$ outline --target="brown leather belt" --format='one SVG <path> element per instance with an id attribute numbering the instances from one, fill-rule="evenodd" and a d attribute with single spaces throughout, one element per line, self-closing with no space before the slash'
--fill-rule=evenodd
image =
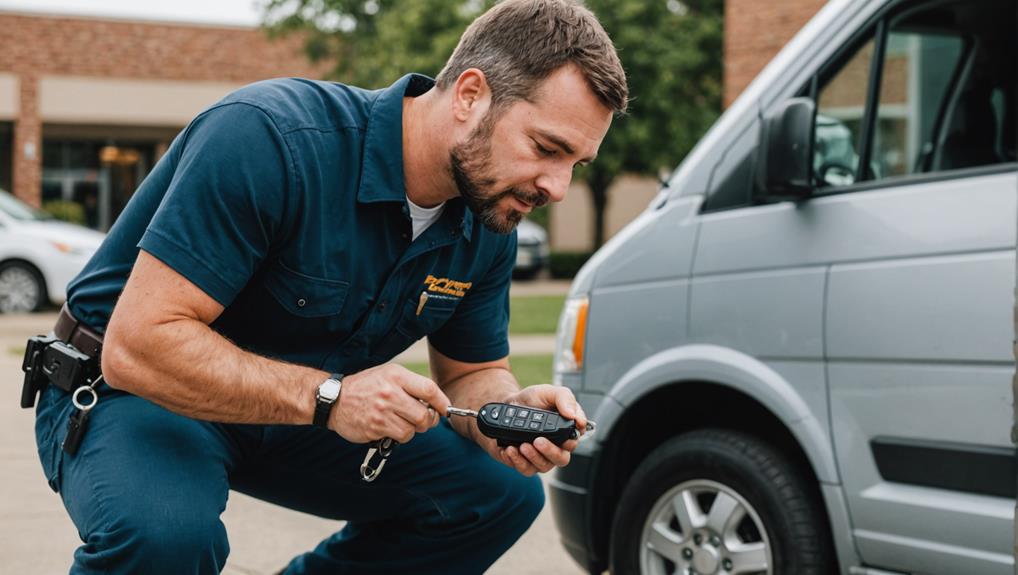
<path id="1" fill-rule="evenodd" d="M 78 321 L 71 313 L 66 302 L 61 309 L 54 330 L 54 335 L 61 340 L 70 344 L 83 353 L 98 360 L 101 356 L 103 337 L 88 326 Z"/>

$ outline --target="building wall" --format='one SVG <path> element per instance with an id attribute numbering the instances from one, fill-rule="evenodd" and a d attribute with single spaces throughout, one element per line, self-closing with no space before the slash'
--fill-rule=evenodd
<path id="1" fill-rule="evenodd" d="M 724 77 L 724 106 L 730 105 L 752 80 L 781 49 L 809 20 L 824 4 L 825 0 L 782 0 L 778 2 L 761 2 L 757 0 L 725 0 Z"/>
<path id="2" fill-rule="evenodd" d="M 14 119 L 13 193 L 38 206 L 40 197 L 42 135 L 44 123 L 95 125 L 137 125 L 180 129 L 189 118 L 236 87 L 262 79 L 283 76 L 321 77 L 327 65 L 311 66 L 302 52 L 300 37 L 290 37 L 270 42 L 263 31 L 254 28 L 152 22 L 0 12 L 0 28 L 5 35 L 0 57 L 0 120 Z M 10 93 L 17 93 L 12 103 Z"/>
<path id="3" fill-rule="evenodd" d="M 585 184 L 574 182 L 563 201 L 551 207 L 549 222 L 549 240 L 554 251 L 583 252 L 592 250 L 593 226 L 593 207 L 589 190 Z M 618 178 L 609 189 L 608 202 L 605 220 L 605 239 L 609 238 L 620 230 L 644 210 L 660 189 L 660 184 L 656 179 L 629 175 Z"/>

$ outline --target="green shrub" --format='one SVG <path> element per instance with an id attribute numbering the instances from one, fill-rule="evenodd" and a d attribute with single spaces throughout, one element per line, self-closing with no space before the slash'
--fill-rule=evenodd
<path id="1" fill-rule="evenodd" d="M 78 203 L 64 200 L 52 200 L 45 202 L 42 206 L 42 210 L 50 214 L 56 219 L 76 224 L 83 225 L 86 223 L 84 208 Z"/>
<path id="2" fill-rule="evenodd" d="M 588 252 L 552 252 L 549 257 L 549 270 L 553 278 L 560 279 L 572 279 L 587 260 L 591 257 L 592 253 Z"/>

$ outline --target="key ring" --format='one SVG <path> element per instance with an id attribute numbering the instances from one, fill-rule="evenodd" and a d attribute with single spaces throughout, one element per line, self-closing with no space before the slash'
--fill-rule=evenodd
<path id="1" fill-rule="evenodd" d="M 98 400 L 98 395 L 94 388 L 89 385 L 78 387 L 72 394 L 72 403 L 78 410 L 86 412 L 92 409 L 96 404 Z M 78 398 L 81 393 L 86 391 L 92 395 L 91 401 L 87 404 L 82 404 Z"/>
<path id="2" fill-rule="evenodd" d="M 104 379 L 101 373 L 93 381 L 76 389 L 72 395 L 72 403 L 79 411 L 88 411 L 96 406 L 98 399 L 98 394 L 95 387 Z M 81 403 L 79 399 L 79 394 L 85 390 L 92 394 L 92 401 L 86 405 Z"/>

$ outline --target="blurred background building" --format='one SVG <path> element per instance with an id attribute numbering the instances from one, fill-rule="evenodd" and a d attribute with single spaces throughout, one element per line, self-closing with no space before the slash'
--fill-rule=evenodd
<path id="1" fill-rule="evenodd" d="M 195 115 L 233 89 L 261 79 L 284 76 L 324 77 L 329 65 L 310 65 L 297 36 L 270 41 L 264 31 L 252 26 L 149 21 L 136 19 L 29 12 L 0 8 L 0 28 L 5 34 L 0 56 L 0 187 L 36 206 L 59 200 L 81 205 L 88 226 L 106 231 L 136 188 L 179 131 Z M 774 3 L 749 0 L 725 0 L 724 102 L 727 107 L 772 57 L 822 5 L 823 0 L 786 0 Z M 590 249 L 592 204 L 586 190 L 576 189 L 549 216 L 552 249 L 581 251 Z M 659 190 L 657 180 L 624 176 L 614 183 L 606 217 L 606 237 L 613 235 L 641 211 Z"/>
<path id="2" fill-rule="evenodd" d="M 192 117 L 227 93 L 247 83 L 278 76 L 318 77 L 320 70 L 309 64 L 296 37 L 270 43 L 263 31 L 250 27 L 152 22 L 1 11 L 0 24 L 4 37 L 0 58 L 0 187 L 37 206 L 60 199 L 82 205 L 87 225 L 104 231 L 112 224 L 136 188 L 173 139 Z"/>

